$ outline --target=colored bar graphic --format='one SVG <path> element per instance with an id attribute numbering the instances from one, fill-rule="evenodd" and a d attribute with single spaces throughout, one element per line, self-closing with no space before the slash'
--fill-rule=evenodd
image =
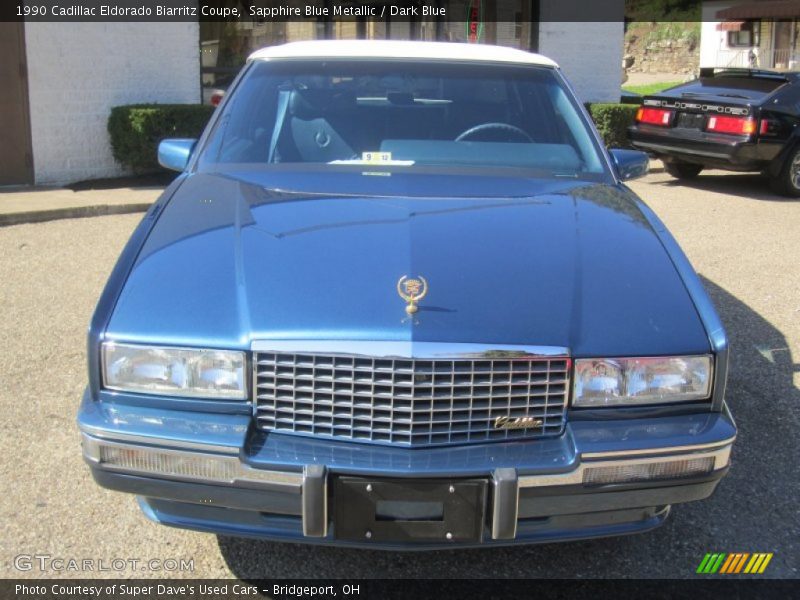
<path id="1" fill-rule="evenodd" d="M 700 574 L 701 573 L 706 573 L 706 568 L 708 564 L 710 561 L 712 555 L 710 553 L 706 553 L 705 556 L 698 567 L 696 571 L 696 573 Z"/>
<path id="2" fill-rule="evenodd" d="M 701 563 L 697 570 L 697 573 L 710 574 L 717 573 L 727 555 L 724 553 L 714 553 L 712 554 L 707 554 Z"/>
<path id="3" fill-rule="evenodd" d="M 759 574 L 763 573 L 773 556 L 773 553 L 768 553 L 767 555 L 766 553 L 764 560 L 760 566 L 758 572 Z"/>
<path id="4" fill-rule="evenodd" d="M 744 553 L 741 558 L 737 563 L 735 573 L 740 573 L 748 557 L 750 556 L 749 553 Z"/>
<path id="5" fill-rule="evenodd" d="M 714 564 L 713 564 L 711 568 L 710 573 L 715 573 L 718 571 L 726 556 L 724 553 L 720 553 Z"/>
<path id="6" fill-rule="evenodd" d="M 774 555 L 773 553 L 706 553 L 695 573 L 702 574 L 759 574 L 763 573 Z"/>
<path id="7" fill-rule="evenodd" d="M 729 554 L 726 559 L 719 572 L 723 574 L 731 572 L 732 567 L 734 566 L 739 556 L 738 554 Z"/>
<path id="8" fill-rule="evenodd" d="M 745 568 L 744 573 L 749 574 L 755 572 L 754 569 L 755 567 L 757 569 L 760 564 L 763 560 L 762 555 L 758 553 L 754 553 L 750 560 Z"/>

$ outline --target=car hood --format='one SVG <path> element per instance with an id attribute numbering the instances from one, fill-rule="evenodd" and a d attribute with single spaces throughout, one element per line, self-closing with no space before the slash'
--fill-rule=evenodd
<path id="1" fill-rule="evenodd" d="M 625 187 L 564 180 L 456 177 L 393 174 L 381 178 L 346 172 L 320 178 L 301 172 L 274 174 L 244 172 L 221 175 L 196 174 L 187 178 L 167 204 L 141 250 L 121 293 L 106 332 L 109 339 L 184 345 L 247 348 L 254 339 L 378 340 L 550 345 L 568 347 L 575 356 L 708 353 L 709 340 L 682 281 L 657 236 L 637 205 L 636 197 Z M 409 317 L 397 289 L 398 278 L 424 276 L 430 288 L 416 315 Z M 423 196 L 430 189 L 448 190 L 448 197 Z M 497 198 L 498 188 L 508 194 Z"/>

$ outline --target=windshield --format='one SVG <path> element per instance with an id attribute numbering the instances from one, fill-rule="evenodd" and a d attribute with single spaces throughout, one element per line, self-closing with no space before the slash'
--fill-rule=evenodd
<path id="1" fill-rule="evenodd" d="M 283 61 L 252 63 L 223 110 L 198 161 L 199 171 L 217 170 L 224 164 L 275 166 L 285 163 L 307 163 L 315 165 L 379 165 L 403 170 L 451 168 L 523 169 L 539 176 L 577 177 L 605 173 L 598 147 L 571 96 L 552 68 L 539 67 L 372 60 L 348 61 Z"/>

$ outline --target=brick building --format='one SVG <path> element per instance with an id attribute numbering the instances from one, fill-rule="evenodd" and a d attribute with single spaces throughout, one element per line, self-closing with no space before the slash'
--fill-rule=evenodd
<path id="1" fill-rule="evenodd" d="M 608 8 L 608 22 L 574 22 L 559 20 L 556 12 L 565 0 L 416 0 L 444 7 L 449 13 L 446 19 L 436 17 L 396 20 L 312 18 L 282 23 L 249 18 L 225 22 L 50 22 L 0 23 L 0 100 L 0 126 L 6 138 L 0 148 L 0 185 L 31 184 L 61 184 L 82 180 L 125 175 L 124 169 L 112 158 L 106 127 L 111 107 L 134 103 L 192 103 L 208 101 L 215 89 L 224 88 L 252 50 L 268 45 L 306 39 L 337 38 L 444 40 L 499 44 L 539 52 L 558 61 L 584 101 L 619 101 L 623 37 L 622 0 L 595 0 Z M 247 15 L 247 1 L 229 0 Z M 362 0 L 362 4 L 380 4 L 385 0 Z M 324 5 L 339 0 L 317 0 Z"/>

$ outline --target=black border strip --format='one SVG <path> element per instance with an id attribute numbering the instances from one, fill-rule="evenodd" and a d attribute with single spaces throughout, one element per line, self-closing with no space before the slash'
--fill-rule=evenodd
<path id="1" fill-rule="evenodd" d="M 701 20 L 701 0 L 4 0 L 0 5 L 0 21 L 55 22 L 192 22 L 246 21 L 255 23 L 300 21 L 321 23 L 336 21 L 467 22 L 471 6 L 476 5 L 485 13 L 484 22 L 498 22 L 492 14 L 519 14 L 524 2 L 531 22 L 646 22 L 659 21 L 694 22 Z"/>
<path id="2" fill-rule="evenodd" d="M 739 575 L 710 576 L 697 580 L 582 580 L 470 579 L 466 580 L 436 579 L 395 580 L 387 579 L 328 579 L 312 580 L 270 579 L 247 580 L 223 579 L 154 579 L 150 580 L 118 579 L 79 580 L 75 579 L 3 580 L 0 584 L 0 598 L 29 598 L 61 600 L 100 598 L 105 600 L 130 599 L 144 600 L 191 599 L 236 600 L 250 598 L 297 599 L 302 598 L 327 599 L 331 598 L 386 599 L 433 598 L 439 599 L 500 598 L 575 598 L 595 600 L 599 597 L 619 598 L 640 597 L 652 600 L 683 598 L 721 599 L 742 598 L 776 598 L 797 597 L 800 586 L 798 580 L 757 579 Z"/>

